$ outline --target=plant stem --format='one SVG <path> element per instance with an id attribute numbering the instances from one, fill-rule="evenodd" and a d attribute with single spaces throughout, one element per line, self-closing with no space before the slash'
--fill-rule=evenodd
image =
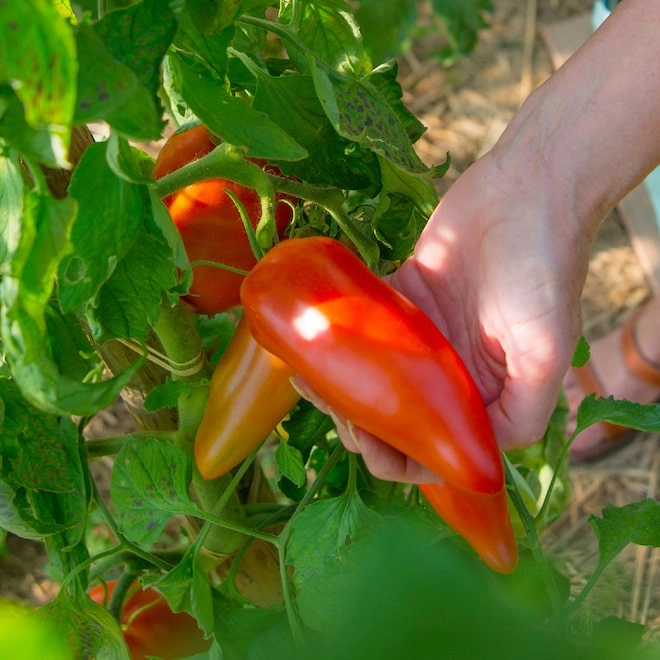
<path id="1" fill-rule="evenodd" d="M 542 550 L 534 521 L 518 490 L 513 477 L 508 459 L 504 455 L 504 465 L 507 477 L 507 489 L 527 533 L 526 540 L 531 550 L 535 560 L 541 569 L 543 578 L 553 611 L 557 616 L 562 610 L 562 599 L 548 560 Z"/>
<path id="2" fill-rule="evenodd" d="M 286 548 L 291 532 L 291 526 L 293 522 L 312 500 L 325 481 L 332 470 L 344 455 L 346 450 L 340 442 L 322 467 L 313 483 L 307 491 L 281 533 L 278 546 L 280 559 L 279 563 L 284 602 L 290 627 L 297 647 L 303 657 L 310 657 L 305 652 L 306 644 L 300 619 L 296 610 L 292 592 L 292 587 L 288 572 L 286 561 Z"/>
<path id="3" fill-rule="evenodd" d="M 121 623 L 121 611 L 128 591 L 134 582 L 137 575 L 130 569 L 121 574 L 121 576 L 116 581 L 114 590 L 113 592 L 107 608 L 117 621 Z"/>
<path id="4" fill-rule="evenodd" d="M 119 436 L 86 440 L 85 445 L 86 453 L 89 458 L 95 458 L 117 454 L 125 444 L 131 440 L 138 440 L 150 438 L 155 438 L 167 441 L 173 441 L 176 437 L 176 433 L 172 431 L 137 431 Z"/>

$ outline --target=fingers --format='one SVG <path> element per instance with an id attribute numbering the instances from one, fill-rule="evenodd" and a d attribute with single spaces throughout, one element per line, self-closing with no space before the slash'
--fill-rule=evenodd
<path id="1" fill-rule="evenodd" d="M 296 376 L 291 379 L 292 385 L 301 395 L 321 411 L 330 416 L 335 424 L 339 438 L 347 450 L 353 453 L 360 453 L 369 471 L 376 477 L 383 480 L 410 483 L 432 483 L 442 481 L 439 477 L 423 466 L 366 431 L 356 426 L 329 406 L 314 391 L 300 376 Z"/>
<path id="2" fill-rule="evenodd" d="M 442 481 L 437 475 L 419 463 L 383 442 L 374 436 L 360 428 L 348 423 L 349 430 L 353 444 L 357 446 L 369 471 L 378 478 L 383 480 L 410 483 L 433 483 Z"/>

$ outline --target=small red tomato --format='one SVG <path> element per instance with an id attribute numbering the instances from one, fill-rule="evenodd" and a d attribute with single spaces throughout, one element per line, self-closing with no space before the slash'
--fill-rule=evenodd
<path id="1" fill-rule="evenodd" d="M 260 196 L 253 190 L 223 178 L 213 178 L 197 182 L 175 192 L 164 199 L 174 223 L 180 232 L 190 262 L 207 261 L 227 265 L 242 271 L 249 271 L 256 263 L 239 211 L 227 192 L 233 193 L 244 207 L 254 229 L 261 216 Z M 200 265 L 194 267 L 191 287 L 184 300 L 196 313 L 213 314 L 225 311 L 240 303 L 239 289 L 244 276 L 216 266 Z M 153 178 L 158 179 L 211 152 L 216 146 L 206 128 L 200 125 L 172 135 L 165 143 L 154 163 Z M 295 201 L 290 196 L 276 195 L 275 221 L 279 237 L 284 238 L 285 232 L 293 217 L 292 207 L 282 200 Z M 269 173 L 280 174 L 279 168 L 253 158 L 253 162 Z"/>
<path id="2" fill-rule="evenodd" d="M 173 612 L 163 595 L 152 588 L 141 589 L 136 582 L 131 588 L 122 608 L 120 621 L 124 637 L 131 653 L 132 660 L 147 660 L 152 656 L 160 657 L 166 660 L 173 660 L 190 656 L 205 651 L 210 647 L 212 640 L 205 639 L 194 618 L 185 612 Z M 101 605 L 106 606 L 114 591 L 116 584 L 115 580 L 96 585 L 89 590 L 88 594 L 91 599 Z"/>

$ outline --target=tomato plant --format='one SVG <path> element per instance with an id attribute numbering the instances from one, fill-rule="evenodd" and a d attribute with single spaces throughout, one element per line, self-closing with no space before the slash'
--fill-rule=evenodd
<path id="1" fill-rule="evenodd" d="M 415 147 L 426 128 L 407 108 L 396 65 L 402 46 L 417 28 L 415 0 L 175 2 L 156 0 L 26 0 L 4 4 L 0 24 L 0 539 L 12 535 L 42 543 L 57 596 L 21 616 L 58 632 L 73 658 L 129 658 L 120 620 L 167 645 L 148 649 L 142 636 L 143 651 L 165 656 L 193 640 L 209 659 L 367 657 L 370 650 L 429 658 L 441 648 L 455 656 L 644 657 L 627 635 L 619 653 L 605 620 L 600 634 L 586 635 L 584 603 L 604 570 L 626 544 L 658 545 L 658 503 L 652 499 L 606 510 L 591 519 L 600 549 L 592 579 L 571 589 L 543 548 L 543 531 L 567 506 L 567 445 L 561 405 L 543 440 L 528 450 L 500 455 L 489 433 L 484 407 L 450 346 L 379 279 L 402 265 L 438 202 L 438 183 L 450 162 L 424 163 Z M 361 457 L 343 449 L 333 419 L 291 390 L 288 375 L 305 369 L 331 404 L 435 468 L 447 481 L 435 487 L 388 483 L 371 475 Z M 238 286 L 249 278 L 285 313 L 278 334 L 293 352 L 274 357 L 245 331 L 253 311 L 239 303 Z M 468 56 L 490 5 L 487 0 L 430 5 L 447 36 L 444 58 Z M 580 410 L 577 432 L 602 419 L 658 432 L 657 415 L 631 403 L 588 399 Z M 350 248 L 349 277 L 343 280 L 310 249 L 317 239 Z M 397 356 L 396 385 L 371 377 L 370 368 L 385 354 Z M 326 319 L 348 319 L 325 352 L 315 352 Z M 90 585 L 118 580 L 107 609 L 87 597 Z M 280 249 L 293 251 L 286 278 L 267 274 Z M 117 408 L 130 413 L 132 430 L 121 432 L 105 424 Z M 433 388 L 452 398 L 452 414 L 439 414 Z M 3 627 L 3 648 L 20 648 L 19 633 Z M 120 585 L 141 584 L 120 608 Z M 356 302 L 328 297 L 332 291 L 355 291 Z M 404 346 L 420 355 L 420 366 L 406 361 Z M 156 593 L 160 598 L 129 614 L 132 606 Z M 309 302 L 309 317 L 294 311 L 300 299 Z M 405 405 L 407 414 L 391 414 L 387 402 Z M 457 470 L 442 449 L 460 457 Z M 35 639 L 45 658 L 49 644 Z M 515 546 L 507 523 L 512 513 Z"/>
<path id="2" fill-rule="evenodd" d="M 181 235 L 190 262 L 205 262 L 205 265 L 193 265 L 192 280 L 189 291 L 183 298 L 195 312 L 215 315 L 239 304 L 239 290 L 243 275 L 256 263 L 256 258 L 240 214 L 242 209 L 246 214 L 253 230 L 261 215 L 261 201 L 255 190 L 223 178 L 209 178 L 186 186 L 164 198 L 173 221 Z M 209 153 L 216 146 L 205 126 L 200 125 L 175 133 L 165 142 L 154 163 L 153 176 L 158 179 Z M 293 206 L 295 199 L 290 196 L 279 195 L 276 200 L 275 223 L 278 236 L 282 238 L 293 217 Z M 256 158 L 253 162 L 266 171 L 276 175 L 280 173 L 277 167 Z"/>

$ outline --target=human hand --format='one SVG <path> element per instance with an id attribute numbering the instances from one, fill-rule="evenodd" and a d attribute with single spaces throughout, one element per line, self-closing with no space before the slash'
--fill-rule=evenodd
<path id="1" fill-rule="evenodd" d="M 553 409 L 580 332 L 579 300 L 585 276 L 590 240 L 569 228 L 578 224 L 565 221 L 566 214 L 542 176 L 522 182 L 511 179 L 489 155 L 471 166 L 450 189 L 434 213 L 420 239 L 413 255 L 388 281 L 430 317 L 462 357 L 484 398 L 498 443 L 503 450 L 530 444 L 542 437 Z M 302 381 L 298 381 L 304 395 L 334 417 L 342 443 L 351 451 L 360 451 L 371 472 L 381 479 L 410 482 L 430 482 L 438 479 L 429 471 L 351 423 L 324 405 Z"/>

